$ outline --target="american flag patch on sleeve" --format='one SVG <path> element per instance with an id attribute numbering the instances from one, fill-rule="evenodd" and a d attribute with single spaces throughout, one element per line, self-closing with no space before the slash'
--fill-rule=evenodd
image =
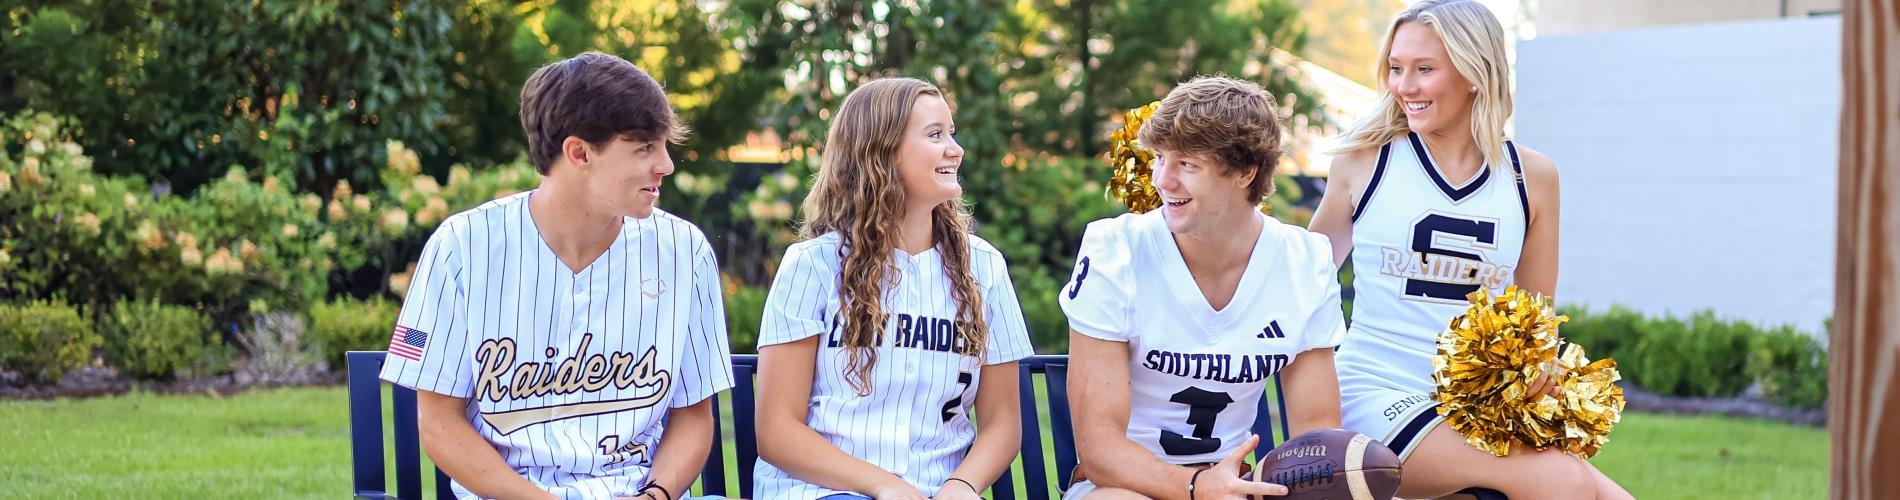
<path id="1" fill-rule="evenodd" d="M 398 325 L 394 331 L 392 340 L 388 349 L 389 354 L 415 361 L 420 361 L 428 338 L 428 333 L 419 330 L 415 330 L 405 326 Z"/>

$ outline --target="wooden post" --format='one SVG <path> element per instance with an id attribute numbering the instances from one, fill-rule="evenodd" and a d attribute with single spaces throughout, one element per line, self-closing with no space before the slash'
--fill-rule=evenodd
<path id="1" fill-rule="evenodd" d="M 1900 492 L 1900 280 L 1900 169 L 1900 11 L 1893 0 L 1843 0 L 1843 80 L 1836 275 L 1836 306 L 1830 350 L 1829 423 L 1832 442 L 1830 496 L 1835 499 L 1891 498 Z"/>

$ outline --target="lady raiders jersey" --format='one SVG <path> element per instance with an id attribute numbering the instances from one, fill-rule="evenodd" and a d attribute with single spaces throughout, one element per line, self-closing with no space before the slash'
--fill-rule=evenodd
<path id="1" fill-rule="evenodd" d="M 1071 281 L 1058 297 L 1073 330 L 1093 338 L 1128 343 L 1131 407 L 1127 436 L 1167 462 L 1179 464 L 1220 461 L 1250 435 L 1266 380 L 1307 350 L 1338 346 L 1345 333 L 1337 277 L 1327 237 L 1262 216 L 1263 227 L 1232 301 L 1222 310 L 1213 310 L 1193 280 L 1160 211 L 1095 221 L 1087 228 Z"/>
<path id="2" fill-rule="evenodd" d="M 645 482 L 662 435 L 667 410 L 696 404 L 733 385 L 718 269 L 710 245 L 696 226 L 658 209 L 645 219 L 626 218 L 609 249 L 578 274 L 566 266 L 543 240 L 529 212 L 531 192 L 492 201 L 446 219 L 426 243 L 400 313 L 381 378 L 397 385 L 471 400 L 466 413 L 477 432 L 494 447 L 512 470 L 559 497 L 598 499 L 633 496 Z M 453 486 L 458 497 L 473 497 L 459 482 Z"/>
<path id="3" fill-rule="evenodd" d="M 1461 186 L 1453 186 L 1438 169 L 1417 133 L 1382 146 L 1373 176 L 1352 215 L 1355 302 L 1351 328 L 1369 331 L 1389 342 L 1429 355 L 1435 351 L 1435 336 L 1467 308 L 1467 294 L 1482 289 L 1498 294 L 1512 283 L 1528 227 L 1528 202 L 1514 143 L 1505 143 L 1513 167 L 1506 173 L 1487 167 Z"/>
<path id="4" fill-rule="evenodd" d="M 983 366 L 1017 361 L 1034 353 L 1003 255 L 981 238 L 969 235 L 969 269 L 977 282 L 988 327 L 988 345 L 980 360 L 960 353 L 966 341 L 957 322 L 957 306 L 939 254 L 934 248 L 915 255 L 893 250 L 897 284 L 885 291 L 880 304 L 888 319 L 877 348 L 869 395 L 859 395 L 846 379 L 848 352 L 843 346 L 840 320 L 841 236 L 835 232 L 789 246 L 769 292 L 760 326 L 760 348 L 820 336 L 806 424 L 844 452 L 899 476 L 927 495 L 933 495 L 961 463 L 976 438 L 971 418 Z M 756 499 L 812 499 L 845 492 L 810 484 L 762 460 L 755 463 Z"/>

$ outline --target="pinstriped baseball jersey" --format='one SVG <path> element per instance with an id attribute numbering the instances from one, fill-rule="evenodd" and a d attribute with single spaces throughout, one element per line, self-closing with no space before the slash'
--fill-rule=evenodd
<path id="1" fill-rule="evenodd" d="M 848 352 L 843 348 L 839 321 L 840 235 L 833 232 L 789 247 L 768 295 L 759 336 L 760 348 L 819 336 L 807 425 L 846 453 L 898 475 L 931 496 L 963 460 L 975 438 L 971 417 L 983 365 L 1013 362 L 1033 354 L 1023 318 L 1002 254 L 981 238 L 970 234 L 970 270 L 980 290 L 990 342 L 981 360 L 957 353 L 963 341 L 955 324 L 957 309 L 939 254 L 934 248 L 915 255 L 893 251 L 897 285 L 885 291 L 880 305 L 890 319 L 877 348 L 877 360 L 870 375 L 871 393 L 861 397 L 844 378 Z M 755 467 L 755 498 L 807 500 L 844 492 L 806 483 L 762 460 Z"/>
<path id="2" fill-rule="evenodd" d="M 1262 228 L 1232 300 L 1218 312 L 1209 305 L 1188 269 L 1160 210 L 1095 221 L 1086 230 L 1072 279 L 1058 297 L 1073 330 L 1092 338 L 1129 344 L 1130 408 L 1127 437 L 1168 463 L 1183 464 L 1219 461 L 1243 443 L 1250 432 L 1267 380 L 1302 352 L 1339 345 L 1345 333 L 1336 271 L 1327 237 L 1261 215 Z"/>
<path id="3" fill-rule="evenodd" d="M 447 219 L 427 241 L 398 320 L 402 340 L 394 341 L 381 377 L 395 384 L 471 400 L 467 417 L 514 471 L 562 498 L 607 498 L 634 495 L 649 473 L 668 409 L 693 405 L 733 385 L 717 266 L 709 243 L 695 226 L 661 210 L 644 219 L 627 218 L 611 247 L 585 269 L 574 273 L 550 250 L 529 214 L 531 192 L 492 201 Z M 457 482 L 457 496 L 472 496 Z"/>

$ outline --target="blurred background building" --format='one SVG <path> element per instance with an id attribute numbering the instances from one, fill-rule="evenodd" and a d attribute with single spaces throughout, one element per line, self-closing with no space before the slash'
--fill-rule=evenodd
<path id="1" fill-rule="evenodd" d="M 1627 0 L 1541 0 L 1535 13 L 1537 37 L 1518 43 L 1516 137 L 1553 157 L 1562 171 L 1563 203 L 1560 295 L 1565 302 L 1602 307 L 1619 303 L 1649 313 L 1682 315 L 1709 308 L 1719 315 L 1818 332 L 1832 310 L 1836 179 L 1841 82 L 1839 1 L 1812 0 L 1695 0 L 1662 2 Z"/>

